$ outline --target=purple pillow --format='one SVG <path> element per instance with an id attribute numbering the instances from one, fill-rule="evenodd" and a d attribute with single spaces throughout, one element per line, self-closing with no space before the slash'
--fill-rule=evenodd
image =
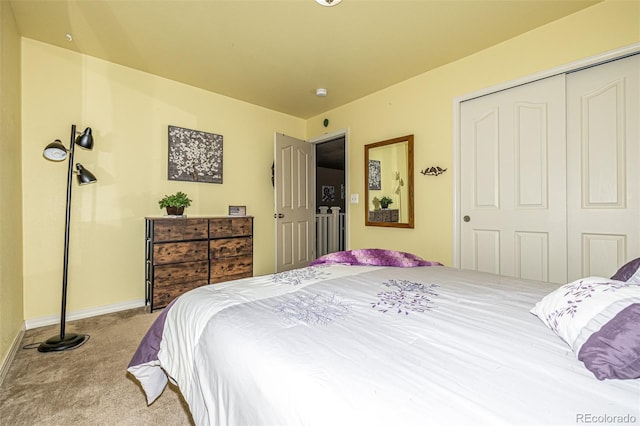
<path id="1" fill-rule="evenodd" d="M 578 358 L 599 380 L 610 379 L 631 379 L 640 378 L 640 303 L 634 303 L 622 310 L 598 331 L 592 334 L 585 342 L 579 351 Z"/>
<path id="2" fill-rule="evenodd" d="M 640 268 L 640 258 L 637 258 L 631 261 L 630 261 L 621 267 L 611 278 L 615 280 L 622 281 L 626 282 L 633 277 L 634 277 Z"/>
<path id="3" fill-rule="evenodd" d="M 442 266 L 440 262 L 427 261 L 413 254 L 399 251 L 382 249 L 358 249 L 354 250 L 342 251 L 327 254 L 320 257 L 309 263 L 309 266 L 324 264 L 337 264 L 360 265 L 382 266 L 405 267 L 430 266 Z"/>

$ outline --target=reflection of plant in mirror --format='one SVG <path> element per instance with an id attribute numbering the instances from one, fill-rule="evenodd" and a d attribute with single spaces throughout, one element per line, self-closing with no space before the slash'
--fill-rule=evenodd
<path id="1" fill-rule="evenodd" d="M 389 205 L 393 203 L 393 200 L 390 198 L 386 196 L 384 196 L 379 200 L 382 208 L 384 209 L 388 208 Z"/>

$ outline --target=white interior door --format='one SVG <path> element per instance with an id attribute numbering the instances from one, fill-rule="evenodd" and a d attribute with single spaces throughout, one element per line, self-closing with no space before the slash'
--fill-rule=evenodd
<path id="1" fill-rule="evenodd" d="M 315 174 L 313 170 L 315 164 L 313 144 L 282 134 L 276 133 L 274 138 L 275 196 L 275 226 L 276 272 L 283 271 L 305 266 L 315 258 L 314 252 L 315 242 Z"/>
<path id="2" fill-rule="evenodd" d="M 568 156 L 567 173 L 569 189 L 568 198 L 568 227 L 569 279 L 574 280 L 586 276 L 610 276 L 628 260 L 640 256 L 640 54 L 566 75 L 567 77 L 567 122 Z"/>
<path id="3" fill-rule="evenodd" d="M 460 238 L 460 264 L 462 268 L 524 278 L 562 283 L 567 278 L 566 237 L 566 193 L 565 88 L 564 75 L 559 75 L 461 103 L 460 192 Z"/>

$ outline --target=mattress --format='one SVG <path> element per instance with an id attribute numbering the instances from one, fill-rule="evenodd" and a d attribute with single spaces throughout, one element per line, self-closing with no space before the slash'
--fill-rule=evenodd
<path id="1" fill-rule="evenodd" d="M 597 380 L 577 358 L 573 350 L 530 311 L 540 299 L 559 286 L 440 266 L 401 267 L 335 265 L 314 266 L 275 274 L 201 287 L 180 297 L 162 313 L 128 368 L 141 382 L 151 404 L 169 379 L 178 384 L 197 425 L 571 425 L 594 422 L 636 424 L 640 421 L 640 380 Z"/>

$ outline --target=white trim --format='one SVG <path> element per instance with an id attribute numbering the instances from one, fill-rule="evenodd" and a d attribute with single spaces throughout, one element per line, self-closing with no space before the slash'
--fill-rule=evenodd
<path id="1" fill-rule="evenodd" d="M 69 313 L 66 316 L 67 321 L 71 321 L 86 318 L 137 308 L 144 307 L 145 303 L 144 299 L 136 299 L 129 301 L 110 305 L 106 305 L 80 310 Z M 59 324 L 60 320 L 60 315 L 51 315 L 49 316 L 41 317 L 28 320 L 25 321 L 25 326 L 27 330 L 50 325 Z"/>
<path id="2" fill-rule="evenodd" d="M 24 323 L 19 331 L 15 336 L 9 351 L 4 359 L 0 365 L 0 388 L 4 380 L 19 348 L 25 333 L 25 328 Z"/>
<path id="3" fill-rule="evenodd" d="M 326 133 L 312 138 L 307 141 L 307 142 L 312 143 L 317 143 L 326 141 L 339 138 L 340 137 L 344 136 L 346 140 L 348 133 L 348 129 L 341 129 L 330 133 Z"/>
<path id="4" fill-rule="evenodd" d="M 460 110 L 462 102 L 529 83 L 560 74 L 566 74 L 597 65 L 640 53 L 640 43 L 635 43 L 630 45 L 609 51 L 550 69 L 514 80 L 502 83 L 454 98 L 453 103 L 453 165 L 454 169 L 453 178 L 453 189 L 454 193 L 453 202 L 454 219 L 453 234 L 453 267 L 460 267 L 460 183 L 460 143 Z"/>

